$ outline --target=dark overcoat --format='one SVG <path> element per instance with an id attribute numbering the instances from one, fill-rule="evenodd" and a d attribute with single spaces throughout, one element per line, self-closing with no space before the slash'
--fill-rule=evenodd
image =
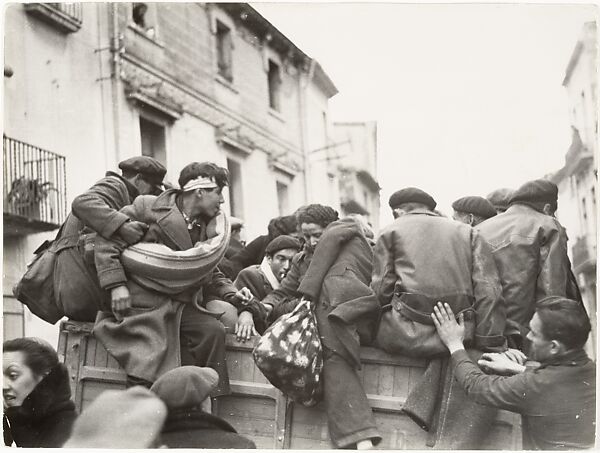
<path id="1" fill-rule="evenodd" d="M 72 212 L 67 218 L 57 239 L 52 247 L 57 253 L 54 271 L 55 299 L 58 309 L 72 320 L 94 322 L 96 314 L 106 297 L 99 287 L 93 261 L 93 251 L 96 233 L 108 239 L 128 220 L 127 216 L 119 210 L 125 206 L 131 204 L 138 194 L 137 188 L 116 173 L 107 172 L 106 176 L 84 193 L 75 198 L 72 204 Z"/>
<path id="2" fill-rule="evenodd" d="M 215 449 L 256 449 L 254 442 L 240 435 L 236 431 L 227 421 L 199 409 L 188 408 L 184 409 L 170 410 L 160 436 L 160 443 L 165 445 L 169 448 L 192 448 Z"/>
<path id="3" fill-rule="evenodd" d="M 128 279 L 120 259 L 121 253 L 127 245 L 119 239 L 107 240 L 98 236 L 96 244 L 95 261 L 101 288 L 108 289 L 125 284 L 129 289 L 133 307 L 130 315 L 119 322 L 107 308 L 98 318 L 94 327 L 94 334 L 130 375 L 152 382 L 163 373 L 181 365 L 179 331 L 183 306 L 191 301 L 198 290 L 203 289 L 198 303 L 212 299 L 228 299 L 236 292 L 236 288 L 217 268 L 193 288 L 176 295 L 169 295 L 146 289 Z M 161 243 L 174 250 L 186 250 L 192 248 L 193 244 L 185 219 L 176 204 L 177 190 L 169 190 L 157 197 L 149 195 L 137 197 L 133 204 L 120 210 L 128 217 L 148 224 L 149 228 L 141 242 Z M 206 240 L 206 228 L 202 227 L 201 240 Z"/>

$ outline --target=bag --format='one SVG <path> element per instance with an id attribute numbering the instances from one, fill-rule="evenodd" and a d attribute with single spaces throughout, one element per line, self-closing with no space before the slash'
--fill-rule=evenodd
<path id="1" fill-rule="evenodd" d="M 45 241 L 34 253 L 35 256 L 33 260 L 28 266 L 26 272 L 13 289 L 13 293 L 17 300 L 27 306 L 32 313 L 50 324 L 54 324 L 65 315 L 60 311 L 55 302 L 54 293 L 54 272 L 56 257 L 56 252 L 53 246 L 54 241 Z"/>
<path id="2" fill-rule="evenodd" d="M 322 394 L 322 383 L 323 353 L 315 315 L 309 301 L 302 299 L 292 312 L 282 316 L 266 330 L 265 334 L 261 337 L 253 351 L 254 362 L 269 381 L 273 385 L 295 401 L 306 406 L 313 406 L 321 400 Z"/>

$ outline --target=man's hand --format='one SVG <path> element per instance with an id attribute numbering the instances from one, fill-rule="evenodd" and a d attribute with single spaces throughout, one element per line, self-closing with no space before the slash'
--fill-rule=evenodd
<path id="1" fill-rule="evenodd" d="M 503 375 L 514 375 L 525 371 L 525 366 L 516 360 L 512 360 L 511 357 L 516 357 L 519 361 L 522 359 L 521 355 L 526 358 L 522 352 L 518 351 L 520 353 L 515 355 L 514 350 L 509 350 L 511 353 L 506 352 L 502 353 L 484 353 L 478 362 L 478 364 L 482 370 L 488 373 Z"/>
<path id="2" fill-rule="evenodd" d="M 127 221 L 121 225 L 121 226 L 117 231 L 118 235 L 130 245 L 134 244 L 138 242 L 142 239 L 148 228 L 148 225 L 142 222 L 136 221 Z"/>
<path id="3" fill-rule="evenodd" d="M 463 313 L 459 314 L 458 324 L 448 303 L 443 304 L 439 301 L 434 308 L 434 311 L 431 315 L 439 336 L 442 341 L 449 350 L 451 354 L 456 351 L 464 348 L 463 343 L 465 330 L 464 325 L 464 320 Z"/>
<path id="4" fill-rule="evenodd" d="M 243 305 L 248 305 L 248 303 L 255 297 L 252 293 L 247 287 L 243 287 L 243 288 L 236 292 L 233 296 L 235 298 L 239 300 L 242 304 Z"/>
<path id="5" fill-rule="evenodd" d="M 131 308 L 131 300 L 129 291 L 127 286 L 123 285 L 111 289 L 111 306 L 113 313 L 118 321 L 122 320 L 124 316 L 126 316 Z"/>
<path id="6" fill-rule="evenodd" d="M 250 339 L 253 335 L 259 335 L 255 328 L 252 313 L 245 311 L 239 314 L 238 321 L 235 326 L 235 332 L 238 341 L 244 342 Z"/>

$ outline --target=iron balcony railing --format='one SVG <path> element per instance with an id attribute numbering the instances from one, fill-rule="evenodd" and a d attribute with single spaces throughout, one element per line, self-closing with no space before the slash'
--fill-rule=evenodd
<path id="1" fill-rule="evenodd" d="M 66 188 L 65 157 L 29 144 L 8 137 L 3 135 L 3 190 L 3 206 L 5 214 L 22 217 L 28 220 L 35 220 L 56 225 L 62 224 L 65 220 L 67 208 L 66 203 Z"/>
<path id="2" fill-rule="evenodd" d="M 48 3 L 49 6 L 53 8 L 71 18 L 75 21 L 81 24 L 83 19 L 83 14 L 82 3 L 76 2 L 72 3 Z"/>

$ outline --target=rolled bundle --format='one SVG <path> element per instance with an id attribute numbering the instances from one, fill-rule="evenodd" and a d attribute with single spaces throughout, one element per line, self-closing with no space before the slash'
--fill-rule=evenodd
<path id="1" fill-rule="evenodd" d="M 195 286 L 212 273 L 225 254 L 230 240 L 230 229 L 229 220 L 225 213 L 221 212 L 207 225 L 208 239 L 197 243 L 192 248 L 182 251 L 175 251 L 162 244 L 152 243 L 139 243 L 131 246 L 124 250 L 121 256 L 121 261 L 126 272 L 131 279 L 143 287 L 167 294 L 178 294 Z"/>

